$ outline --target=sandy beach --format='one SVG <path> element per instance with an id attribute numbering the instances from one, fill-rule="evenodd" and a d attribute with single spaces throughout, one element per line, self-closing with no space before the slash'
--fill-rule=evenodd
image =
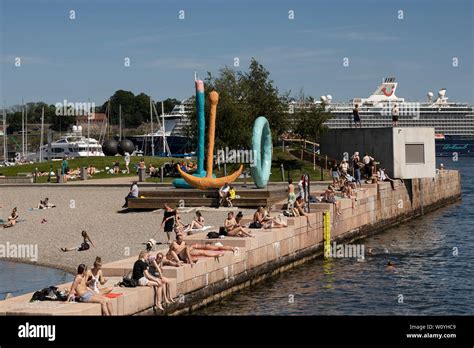
<path id="1" fill-rule="evenodd" d="M 18 208 L 20 222 L 15 227 L 0 230 L 0 244 L 37 244 L 38 248 L 37 264 L 58 268 L 73 273 L 79 263 L 91 265 L 97 255 L 106 263 L 136 255 L 144 248 L 144 243 L 151 238 L 159 242 L 166 242 L 166 235 L 160 227 L 163 211 L 125 212 L 121 207 L 128 192 L 128 187 L 84 187 L 80 185 L 64 185 L 47 187 L 24 186 L 20 187 L 0 187 L 0 219 L 7 220 L 14 206 Z M 203 214 L 207 225 L 213 225 L 215 231 L 221 226 L 227 214 L 227 208 L 219 210 L 204 207 Z M 82 241 L 81 230 L 87 230 L 96 246 L 86 251 L 61 252 L 58 248 L 79 246 Z M 45 197 L 49 197 L 50 202 L 56 204 L 56 208 L 44 210 L 31 210 Z M 185 223 L 191 222 L 197 208 L 187 208 L 193 211 L 181 214 Z M 253 210 L 237 209 L 245 214 L 251 214 Z M 29 260 L 16 259 L 11 261 L 30 262 Z M 43 218 L 48 222 L 42 223 Z"/>

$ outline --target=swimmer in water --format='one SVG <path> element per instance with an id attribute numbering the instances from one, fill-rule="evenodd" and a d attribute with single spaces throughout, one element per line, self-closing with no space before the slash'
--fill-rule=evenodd
<path id="1" fill-rule="evenodd" d="M 395 268 L 395 263 L 391 261 L 388 261 L 387 266 L 387 270 L 395 270 L 396 266 Z"/>

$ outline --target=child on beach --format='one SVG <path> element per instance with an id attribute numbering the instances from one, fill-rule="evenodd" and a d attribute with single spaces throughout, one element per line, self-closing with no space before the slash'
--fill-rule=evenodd
<path id="1" fill-rule="evenodd" d="M 79 247 L 65 248 L 60 248 L 60 250 L 64 252 L 71 251 L 85 251 L 90 249 L 90 245 L 95 246 L 93 242 L 86 231 L 82 230 L 81 235 L 83 239 L 83 241 Z"/>

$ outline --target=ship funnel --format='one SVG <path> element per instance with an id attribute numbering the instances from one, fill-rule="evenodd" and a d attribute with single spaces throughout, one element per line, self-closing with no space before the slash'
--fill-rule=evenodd
<path id="1" fill-rule="evenodd" d="M 431 102 L 434 95 L 434 93 L 430 91 L 430 93 L 429 91 L 427 95 L 428 99 L 428 102 Z"/>
<path id="2" fill-rule="evenodd" d="M 328 94 L 326 97 L 326 98 L 329 104 L 332 100 L 332 96 Z"/>
<path id="3" fill-rule="evenodd" d="M 446 93 L 446 89 L 445 88 L 441 88 L 443 89 L 439 90 L 438 95 L 440 97 L 444 97 Z"/>
<path id="4" fill-rule="evenodd" d="M 80 133 L 82 132 L 82 126 L 78 126 L 77 128 L 77 132 Z"/>
<path id="5" fill-rule="evenodd" d="M 327 101 L 327 97 L 323 95 L 323 96 L 320 97 L 321 102 L 326 103 Z"/>
<path id="6" fill-rule="evenodd" d="M 73 133 L 74 132 L 77 132 L 78 128 L 78 127 L 74 125 L 72 128 Z"/>

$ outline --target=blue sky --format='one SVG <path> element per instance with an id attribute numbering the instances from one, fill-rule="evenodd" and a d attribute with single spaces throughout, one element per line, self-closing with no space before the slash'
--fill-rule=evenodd
<path id="1" fill-rule="evenodd" d="M 24 101 L 43 101 L 54 103 L 62 101 L 91 101 L 101 104 L 118 89 L 151 94 L 155 100 L 169 97 L 184 98 L 194 94 L 193 71 L 204 77 L 207 71 L 214 73 L 226 65 L 233 66 L 235 56 L 241 60 L 239 69 L 246 70 L 252 56 L 265 66 L 281 92 L 290 90 L 296 95 L 302 87 L 307 95 L 331 94 L 336 101 L 346 101 L 354 97 L 367 97 L 386 76 L 396 76 L 399 83 L 397 95 L 412 100 L 424 100 L 427 92 L 447 88 L 447 96 L 453 101 L 474 102 L 473 49 L 473 2 L 469 0 L 437 1 L 410 0 L 376 1 L 369 0 L 349 1 L 249 1 L 176 0 L 172 1 L 130 0 L 113 1 L 99 0 L 66 1 L 46 0 L 0 0 L 0 19 L 1 35 L 0 48 L 1 80 L 0 101 L 12 106 Z M 14 67 L 14 57 L 22 57 L 22 67 Z M 76 20 L 69 20 L 69 10 L 76 11 Z M 131 67 L 124 67 L 124 57 L 130 57 Z M 459 67 L 452 67 L 453 56 L 459 59 Z M 185 20 L 178 19 L 179 10 L 185 10 Z M 343 57 L 349 57 L 349 67 L 343 67 Z M 294 20 L 287 19 L 289 10 L 294 10 Z M 404 20 L 397 19 L 399 10 L 403 10 Z"/>

